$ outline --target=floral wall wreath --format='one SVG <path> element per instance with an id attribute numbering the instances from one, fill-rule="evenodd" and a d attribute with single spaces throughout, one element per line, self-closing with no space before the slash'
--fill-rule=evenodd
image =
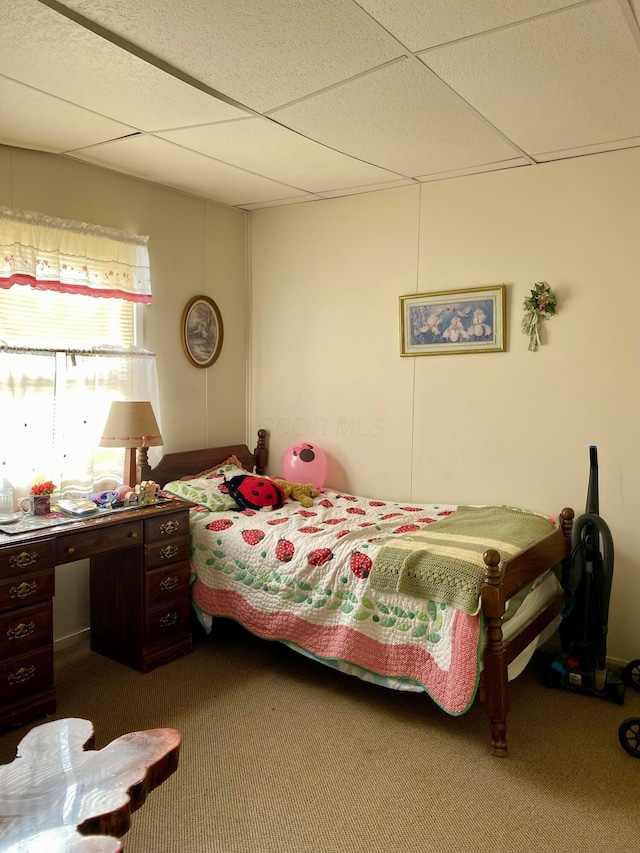
<path id="1" fill-rule="evenodd" d="M 540 333 L 543 321 L 551 318 L 557 314 L 557 299 L 546 282 L 536 282 L 530 296 L 525 299 L 523 304 L 525 315 L 522 321 L 522 331 L 529 336 L 529 351 L 535 352 L 541 344 Z"/>

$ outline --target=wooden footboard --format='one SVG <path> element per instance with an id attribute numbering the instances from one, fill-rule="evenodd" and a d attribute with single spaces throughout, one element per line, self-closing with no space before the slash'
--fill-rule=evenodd
<path id="1" fill-rule="evenodd" d="M 267 439 L 268 435 L 266 429 L 259 429 L 257 433 L 257 443 L 255 448 L 252 452 L 247 445 L 239 444 L 221 447 L 187 451 L 182 451 L 165 454 L 157 465 L 152 468 L 147 465 L 140 469 L 140 480 L 152 480 L 162 486 L 171 481 L 180 479 L 188 475 L 195 475 L 200 472 L 216 466 L 231 456 L 236 456 L 246 470 L 263 474 L 266 467 L 268 455 Z"/>
<path id="2" fill-rule="evenodd" d="M 508 600 L 550 568 L 570 559 L 571 545 L 571 532 L 575 511 L 566 507 L 560 514 L 558 528 L 513 557 L 501 563 L 497 550 L 489 549 L 483 555 L 487 567 L 482 592 L 482 610 L 484 615 L 487 634 L 480 694 L 489 716 L 492 746 L 496 756 L 503 757 L 507 756 L 506 719 L 508 708 L 508 666 L 541 632 L 559 614 L 563 601 L 563 595 L 559 594 L 556 598 L 533 616 L 507 644 L 503 641 L 502 622 Z"/>

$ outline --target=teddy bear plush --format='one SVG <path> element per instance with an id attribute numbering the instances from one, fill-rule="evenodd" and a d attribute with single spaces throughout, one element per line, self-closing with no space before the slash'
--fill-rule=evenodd
<path id="1" fill-rule="evenodd" d="M 294 500 L 300 502 L 303 507 L 307 508 L 313 505 L 313 498 L 321 494 L 312 483 L 304 484 L 292 482 L 284 479 L 274 478 L 274 482 L 282 489 L 286 498 L 290 497 Z"/>

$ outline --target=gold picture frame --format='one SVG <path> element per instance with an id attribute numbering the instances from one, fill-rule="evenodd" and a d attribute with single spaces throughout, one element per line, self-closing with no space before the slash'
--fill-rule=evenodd
<path id="1" fill-rule="evenodd" d="M 500 352 L 505 351 L 506 329 L 505 306 L 505 285 L 491 285 L 484 287 L 475 287 L 456 290 L 447 290 L 400 297 L 400 318 L 401 356 L 408 356 Z"/>
<path id="2" fill-rule="evenodd" d="M 184 353 L 191 364 L 198 368 L 207 368 L 214 364 L 221 352 L 224 334 L 222 316 L 215 302 L 207 296 L 200 295 L 190 299 L 183 311 L 181 322 L 181 336 Z"/>

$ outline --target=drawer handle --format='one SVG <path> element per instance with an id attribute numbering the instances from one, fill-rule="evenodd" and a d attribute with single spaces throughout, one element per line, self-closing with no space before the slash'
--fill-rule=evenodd
<path id="1" fill-rule="evenodd" d="M 159 585 L 161 590 L 166 591 L 172 590 L 176 587 L 179 582 L 178 576 L 168 576 L 161 581 Z"/>
<path id="2" fill-rule="evenodd" d="M 22 667 L 8 676 L 7 681 L 12 685 L 20 684 L 25 682 L 34 677 L 36 673 L 36 667 L 32 665 L 28 667 Z"/>
<path id="3" fill-rule="evenodd" d="M 159 530 L 161 534 L 170 535 L 174 533 L 178 530 L 180 526 L 180 522 L 171 520 L 160 524 Z"/>
<path id="4" fill-rule="evenodd" d="M 36 562 L 37 558 L 37 552 L 29 552 L 24 551 L 17 555 L 14 555 L 9 558 L 9 563 L 11 567 L 16 567 L 23 568 Z"/>
<path id="5" fill-rule="evenodd" d="M 137 539 L 138 537 L 138 532 L 136 531 L 129 531 L 128 536 L 130 537 L 128 538 Z"/>
<path id="6" fill-rule="evenodd" d="M 171 559 L 175 557 L 178 553 L 178 546 L 169 545 L 159 551 L 161 559 Z"/>
<path id="7" fill-rule="evenodd" d="M 11 598 L 17 598 L 24 599 L 36 593 L 38 589 L 38 583 L 34 581 L 30 582 L 23 582 L 18 586 L 10 588 L 10 594 Z"/>
<path id="8" fill-rule="evenodd" d="M 169 627 L 173 625 L 178 621 L 179 615 L 177 611 L 168 613 L 159 620 L 159 625 L 164 628 Z"/>
<path id="9" fill-rule="evenodd" d="M 71 546 L 66 549 L 66 553 L 70 555 L 74 553 L 75 551 L 75 547 L 73 546 Z"/>
<path id="10" fill-rule="evenodd" d="M 18 640 L 25 638 L 34 633 L 35 629 L 35 623 L 32 621 L 28 623 L 21 623 L 7 631 L 7 637 L 9 641 Z"/>

